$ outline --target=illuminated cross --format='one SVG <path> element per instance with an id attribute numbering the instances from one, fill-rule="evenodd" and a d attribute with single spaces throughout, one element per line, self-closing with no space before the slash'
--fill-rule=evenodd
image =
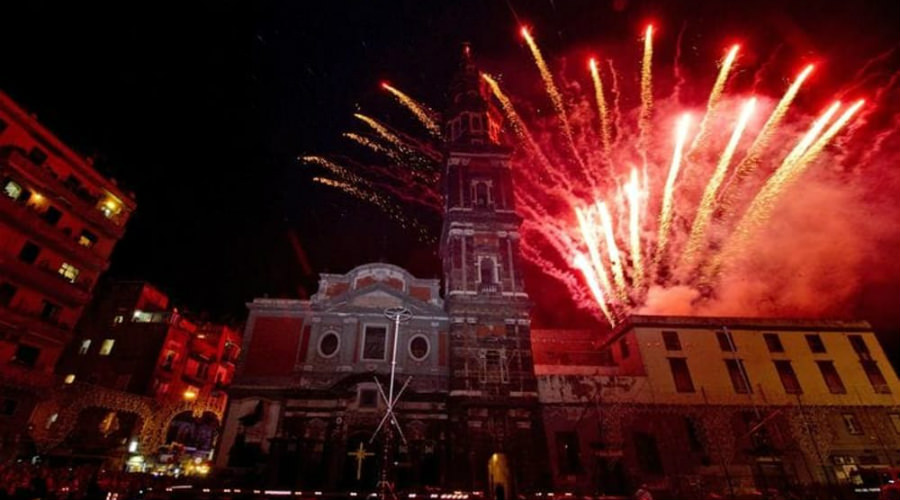
<path id="1" fill-rule="evenodd" d="M 362 468 L 363 462 L 365 458 L 370 456 L 374 456 L 374 453 L 368 452 L 366 451 L 362 442 L 360 442 L 358 449 L 352 452 L 347 453 L 348 456 L 354 457 L 357 462 L 357 467 L 356 478 L 358 482 L 361 478 Z"/>

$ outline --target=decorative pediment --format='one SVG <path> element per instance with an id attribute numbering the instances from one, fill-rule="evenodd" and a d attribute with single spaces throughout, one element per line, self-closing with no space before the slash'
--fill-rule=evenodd
<path id="1" fill-rule="evenodd" d="M 421 300 L 381 282 L 377 282 L 361 289 L 347 291 L 339 295 L 322 300 L 318 300 L 313 303 L 313 309 L 318 311 L 340 313 L 359 313 L 376 311 L 380 313 L 385 309 L 393 307 L 406 307 L 415 316 L 446 316 L 445 312 L 441 307 Z"/>

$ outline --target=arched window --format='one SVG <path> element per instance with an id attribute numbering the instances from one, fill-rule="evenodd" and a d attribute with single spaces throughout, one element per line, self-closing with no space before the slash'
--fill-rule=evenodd
<path id="1" fill-rule="evenodd" d="M 494 259 L 487 257 L 482 257 L 479 262 L 480 276 L 480 281 L 482 285 L 494 284 L 496 282 L 495 277 L 495 268 Z"/>

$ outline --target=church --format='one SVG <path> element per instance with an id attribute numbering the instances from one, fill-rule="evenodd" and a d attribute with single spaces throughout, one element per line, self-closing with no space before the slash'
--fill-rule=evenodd
<path id="1" fill-rule="evenodd" d="M 258 298 L 250 303 L 244 338 L 245 351 L 236 371 L 216 457 L 217 469 L 244 476 L 246 484 L 283 490 L 373 492 L 385 479 L 402 492 L 451 491 L 479 492 L 497 500 L 552 491 L 582 495 L 627 494 L 642 483 L 676 498 L 700 498 L 712 493 L 733 497 L 809 485 L 865 490 L 867 476 L 900 462 L 900 383 L 870 326 L 864 322 L 743 318 L 695 318 L 631 316 L 612 332 L 531 329 L 531 303 L 522 278 L 519 229 L 510 168 L 511 150 L 500 143 L 501 114 L 493 107 L 467 47 L 452 85 L 445 127 L 446 144 L 443 175 L 444 217 L 440 245 L 444 280 L 419 279 L 397 266 L 381 263 L 363 264 L 343 274 L 321 274 L 318 292 L 308 300 Z"/>

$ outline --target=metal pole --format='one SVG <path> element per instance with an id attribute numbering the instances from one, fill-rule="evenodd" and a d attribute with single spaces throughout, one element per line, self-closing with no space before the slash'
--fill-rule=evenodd
<path id="1" fill-rule="evenodd" d="M 388 477 L 391 460 L 390 452 L 392 444 L 394 426 L 398 424 L 393 413 L 397 350 L 399 335 L 399 326 L 401 322 L 408 321 L 412 315 L 410 311 L 403 307 L 393 307 L 385 310 L 384 315 L 394 321 L 394 327 L 389 386 L 387 400 L 386 419 L 387 417 L 383 450 L 380 491 L 382 500 L 388 500 L 389 494 L 393 496 L 392 488 L 389 486 Z"/>

